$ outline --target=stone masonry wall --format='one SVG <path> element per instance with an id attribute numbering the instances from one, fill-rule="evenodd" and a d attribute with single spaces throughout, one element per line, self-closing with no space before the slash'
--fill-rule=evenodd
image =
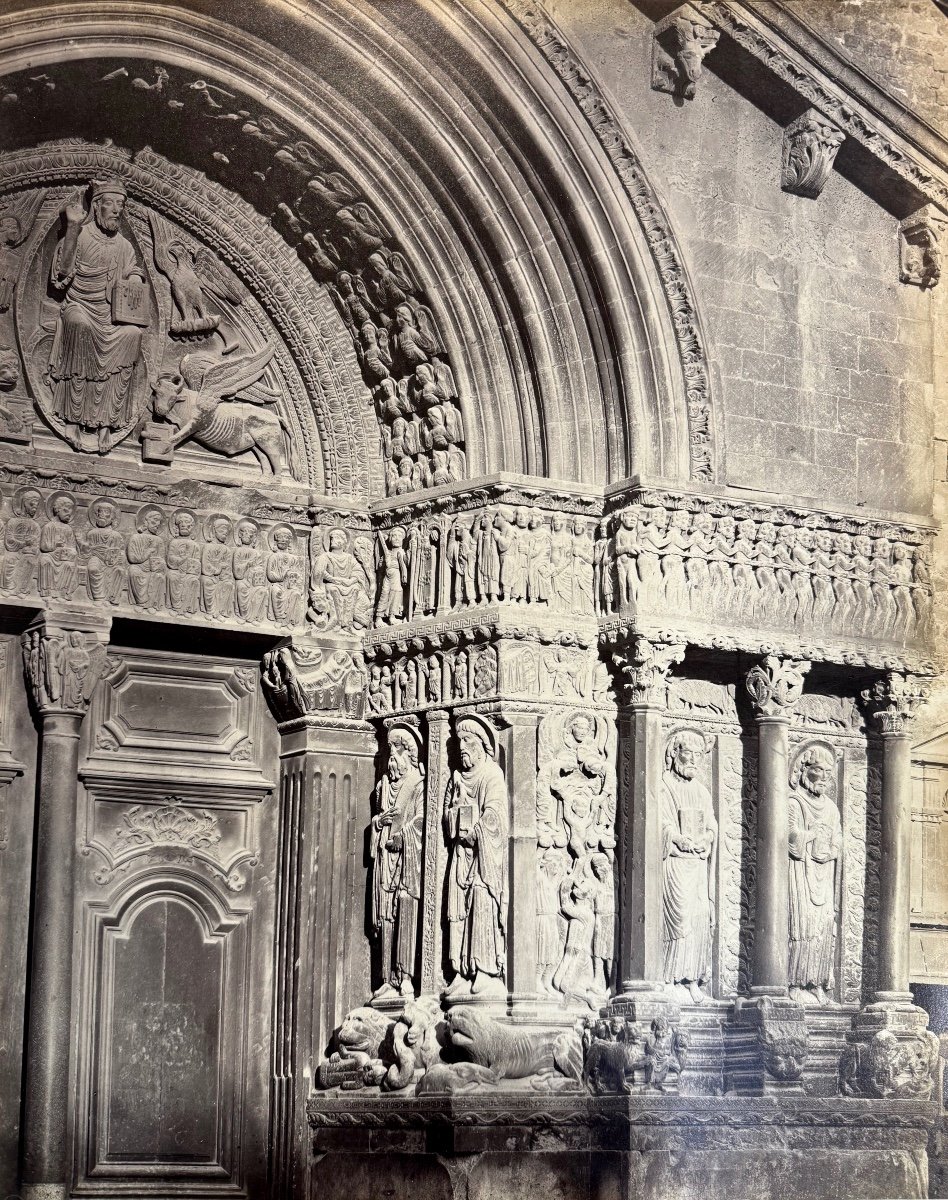
<path id="1" fill-rule="evenodd" d="M 923 513 L 931 511 L 933 371 L 931 324 L 932 294 L 899 282 L 897 221 L 835 170 L 817 201 L 780 191 L 781 127 L 706 68 L 693 101 L 680 102 L 649 87 L 652 21 L 624 0 L 549 0 L 551 14 L 596 73 L 637 144 L 646 171 L 666 203 L 693 278 L 714 374 L 726 484 L 846 504 Z"/>

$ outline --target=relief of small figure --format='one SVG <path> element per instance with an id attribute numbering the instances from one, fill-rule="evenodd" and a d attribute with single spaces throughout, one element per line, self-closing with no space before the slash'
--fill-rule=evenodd
<path id="1" fill-rule="evenodd" d="M 789 984 L 791 998 L 808 1005 L 826 1005 L 834 981 L 834 939 L 839 893 L 842 834 L 840 814 L 832 794 L 836 760 L 830 747 L 817 743 L 803 749 L 792 769 L 789 807 L 790 901 Z"/>
<path id="2" fill-rule="evenodd" d="M 284 627 L 294 627 L 302 622 L 304 601 L 305 569 L 303 559 L 295 550 L 295 534 L 289 525 L 281 524 L 274 527 L 270 533 L 271 551 L 267 558 L 266 575 L 269 586 L 269 603 L 270 619 L 275 623 Z"/>
<path id="3" fill-rule="evenodd" d="M 47 508 L 50 518 L 43 526 L 40 534 L 39 593 L 44 597 L 67 600 L 71 599 L 78 583 L 78 543 L 75 530 L 72 523 L 76 508 L 75 500 L 68 492 L 56 492 L 48 499 Z"/>
<path id="4" fill-rule="evenodd" d="M 259 545 L 260 530 L 257 523 L 247 517 L 237 522 L 235 530 L 235 546 L 232 559 L 232 572 L 235 582 L 235 603 L 236 615 L 240 620 L 254 624 L 266 619 L 268 595 L 264 552 Z"/>
<path id="5" fill-rule="evenodd" d="M 129 537 L 126 554 L 129 565 L 128 580 L 130 598 L 133 604 L 154 613 L 164 606 L 166 595 L 166 548 L 162 531 L 164 527 L 164 516 L 161 510 L 154 506 L 147 506 L 139 510 L 136 519 L 136 532 Z"/>
<path id="6" fill-rule="evenodd" d="M 231 521 L 221 514 L 214 514 L 205 521 L 205 533 L 206 543 L 201 550 L 201 595 L 202 609 L 207 615 L 224 619 L 232 617 L 234 613 L 233 551 L 230 543 Z"/>
<path id="7" fill-rule="evenodd" d="M 128 571 L 126 553 L 126 538 L 116 527 L 119 512 L 113 502 L 104 498 L 93 501 L 88 510 L 89 526 L 80 539 L 80 547 L 86 564 L 87 584 L 90 599 L 115 605 L 120 604 L 124 596 Z"/>
<path id="8" fill-rule="evenodd" d="M 405 547 L 405 533 L 400 527 L 394 527 L 386 537 L 384 532 L 379 534 L 378 544 L 381 558 L 382 582 L 376 609 L 377 619 L 385 624 L 403 619 L 405 603 L 405 594 L 408 582 L 408 557 Z"/>
<path id="9" fill-rule="evenodd" d="M 189 615 L 199 611 L 201 573 L 201 549 L 194 537 L 196 517 L 189 509 L 179 509 L 173 513 L 170 522 L 172 536 L 168 542 L 166 554 L 168 590 L 168 600 L 171 608 L 176 614 Z"/>
<path id="10" fill-rule="evenodd" d="M 12 516 L 7 520 L 4 532 L 4 551 L 0 584 L 2 591 L 25 595 L 33 590 L 39 563 L 41 526 L 36 518 L 43 500 L 40 492 L 33 488 L 22 488 L 14 494 L 12 504 Z"/>

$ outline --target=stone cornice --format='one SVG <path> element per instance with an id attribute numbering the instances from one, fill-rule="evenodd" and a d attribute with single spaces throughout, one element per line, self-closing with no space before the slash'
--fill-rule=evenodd
<path id="1" fill-rule="evenodd" d="M 755 58 L 778 79 L 792 88 L 805 102 L 836 124 L 845 134 L 896 175 L 922 199 L 948 212 L 948 168 L 942 142 L 930 131 L 922 138 L 918 120 L 907 122 L 895 102 L 829 50 L 829 46 L 781 7 L 779 21 L 775 20 L 776 5 L 738 2 L 734 0 L 700 0 L 693 6 L 714 26 Z"/>

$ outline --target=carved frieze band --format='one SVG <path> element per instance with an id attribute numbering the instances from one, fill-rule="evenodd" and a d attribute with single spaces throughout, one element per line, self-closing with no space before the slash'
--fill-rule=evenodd
<path id="1" fill-rule="evenodd" d="M 786 631 L 823 647 L 822 658 L 835 641 L 851 649 L 866 645 L 898 652 L 908 647 L 924 653 L 930 634 L 932 595 L 930 572 L 930 533 L 916 527 L 759 505 L 743 505 L 663 493 L 643 493 L 637 500 L 602 520 L 596 545 L 594 590 L 598 613 L 646 624 L 667 623 L 670 613 L 686 628 L 690 625 L 721 625 L 723 635 L 739 630 Z"/>

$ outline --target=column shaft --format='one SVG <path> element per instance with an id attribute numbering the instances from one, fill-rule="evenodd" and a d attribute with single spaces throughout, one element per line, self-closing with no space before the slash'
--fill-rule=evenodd
<path id="1" fill-rule="evenodd" d="M 619 744 L 627 747 L 622 763 L 619 815 L 620 899 L 619 964 L 621 988 L 625 992 L 633 983 L 660 982 L 663 976 L 661 931 L 662 925 L 661 789 L 662 785 L 662 712 L 658 707 L 639 706 L 619 713 Z"/>
<path id="2" fill-rule="evenodd" d="M 877 999 L 906 999 L 909 995 L 911 814 L 911 743 L 907 733 L 882 734 L 880 861 L 879 870 L 879 911 Z"/>
<path id="3" fill-rule="evenodd" d="M 789 722 L 787 718 L 759 716 L 758 721 L 758 779 L 756 901 L 754 929 L 752 995 L 785 995 L 787 991 L 789 931 L 789 815 L 788 738 Z"/>
<path id="4" fill-rule="evenodd" d="M 66 1131 L 70 1045 L 76 817 L 76 792 L 81 714 L 51 713 L 42 715 L 38 804 L 37 841 L 33 894 L 33 914 L 22 1177 L 24 1184 L 56 1184 L 64 1187 L 67 1175 L 67 1150 Z"/>

